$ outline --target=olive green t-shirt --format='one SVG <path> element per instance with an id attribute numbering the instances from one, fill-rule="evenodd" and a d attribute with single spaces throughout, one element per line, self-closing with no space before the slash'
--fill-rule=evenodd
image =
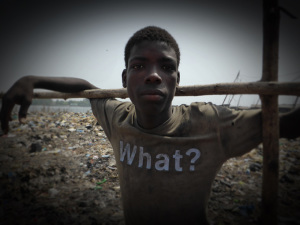
<path id="1" fill-rule="evenodd" d="M 253 110 L 237 111 L 207 103 L 193 103 L 189 105 L 173 106 L 172 115 L 165 123 L 153 129 L 144 129 L 138 125 L 134 105 L 129 102 L 122 102 L 112 99 L 93 99 L 91 102 L 93 113 L 104 130 L 113 148 L 117 164 L 121 188 L 123 206 L 126 224 L 135 225 L 156 224 L 207 224 L 206 209 L 212 183 L 216 174 L 224 162 L 231 157 L 242 155 L 257 146 L 262 141 L 261 126 L 261 115 L 260 110 Z"/>

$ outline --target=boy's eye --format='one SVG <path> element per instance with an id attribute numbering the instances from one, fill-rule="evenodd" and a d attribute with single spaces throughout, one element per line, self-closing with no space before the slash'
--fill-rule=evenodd
<path id="1" fill-rule="evenodd" d="M 175 71 L 176 69 L 174 66 L 170 65 L 163 65 L 162 68 L 164 70 L 171 71 Z"/>
<path id="2" fill-rule="evenodd" d="M 139 64 L 131 66 L 132 69 L 140 69 L 144 68 L 144 66 Z"/>

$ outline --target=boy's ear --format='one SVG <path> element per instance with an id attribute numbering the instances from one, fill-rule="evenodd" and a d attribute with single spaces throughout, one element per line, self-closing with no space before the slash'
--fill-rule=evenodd
<path id="1" fill-rule="evenodd" d="M 176 85 L 179 86 L 180 78 L 180 72 L 178 70 L 177 75 L 177 81 Z"/>
<path id="2" fill-rule="evenodd" d="M 122 73 L 122 84 L 125 89 L 127 86 L 127 71 L 125 68 Z"/>

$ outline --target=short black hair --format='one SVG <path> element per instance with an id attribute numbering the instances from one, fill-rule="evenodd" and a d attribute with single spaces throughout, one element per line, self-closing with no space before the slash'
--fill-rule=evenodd
<path id="1" fill-rule="evenodd" d="M 164 42 L 169 46 L 174 49 L 177 59 L 177 66 L 179 66 L 180 58 L 180 52 L 179 47 L 176 41 L 170 33 L 164 29 L 154 26 L 148 26 L 146 27 L 141 29 L 134 33 L 133 35 L 128 41 L 125 47 L 125 52 L 124 57 L 126 69 L 128 66 L 128 60 L 133 46 L 145 40 L 150 41 L 159 41 Z"/>

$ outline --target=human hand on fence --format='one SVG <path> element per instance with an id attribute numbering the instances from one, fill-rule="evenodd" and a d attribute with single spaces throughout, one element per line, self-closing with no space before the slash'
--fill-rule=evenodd
<path id="1" fill-rule="evenodd" d="M 16 81 L 10 89 L 3 95 L 2 100 L 2 105 L 0 115 L 1 124 L 1 128 L 4 134 L 7 134 L 9 130 L 9 121 L 11 121 L 11 113 L 16 103 L 20 105 L 20 109 L 18 114 L 19 122 L 21 123 L 25 123 L 28 109 L 32 101 L 33 93 L 33 82 L 30 76 L 25 76 Z"/>
<path id="2" fill-rule="evenodd" d="M 286 113 L 280 115 L 280 137 L 291 139 L 296 139 L 294 138 L 300 137 L 300 107 L 298 107 L 290 112 Z"/>

